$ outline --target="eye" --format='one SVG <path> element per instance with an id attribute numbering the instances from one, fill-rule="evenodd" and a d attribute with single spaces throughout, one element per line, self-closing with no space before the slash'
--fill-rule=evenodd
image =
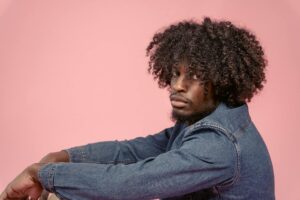
<path id="1" fill-rule="evenodd" d="M 191 78 L 194 80 L 198 80 L 199 78 L 197 74 L 192 74 Z"/>
<path id="2" fill-rule="evenodd" d="M 199 74 L 198 76 L 196 73 L 191 72 L 190 74 L 189 72 L 188 78 L 191 80 L 196 80 L 194 81 L 200 80 Z"/>

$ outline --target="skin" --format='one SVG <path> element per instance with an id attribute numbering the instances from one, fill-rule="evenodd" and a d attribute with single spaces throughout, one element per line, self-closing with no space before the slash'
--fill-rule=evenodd
<path id="1" fill-rule="evenodd" d="M 178 67 L 174 68 L 171 81 L 170 88 L 170 97 L 172 108 L 172 118 L 180 122 L 186 122 L 190 125 L 204 117 L 213 111 L 216 107 L 218 103 L 213 97 L 213 90 L 211 84 L 207 83 L 208 90 L 205 95 L 205 85 L 199 79 L 195 74 L 189 75 L 186 69 L 185 64 L 180 64 Z"/>
<path id="2" fill-rule="evenodd" d="M 43 189 L 38 179 L 38 172 L 41 167 L 48 163 L 55 162 L 69 162 L 69 157 L 67 152 L 63 151 L 58 151 L 60 152 L 55 152 L 47 154 L 45 157 L 43 157 L 39 163 L 35 163 L 29 166 L 20 174 L 9 184 L 7 186 L 0 196 L 0 200 L 23 200 L 30 199 L 34 200 L 39 198 L 42 200 L 47 199 L 48 195 L 47 191 L 43 191 Z"/>
<path id="3" fill-rule="evenodd" d="M 170 97 L 172 108 L 172 118 L 178 121 L 187 122 L 189 125 L 211 113 L 216 107 L 218 103 L 213 99 L 213 90 L 211 84 L 208 83 L 207 91 L 205 94 L 205 86 L 196 75 L 191 75 L 187 73 L 185 64 L 181 64 L 174 69 L 169 90 L 170 92 Z M 42 200 L 47 199 L 48 193 L 44 191 L 38 179 L 38 172 L 42 166 L 43 166 L 47 163 L 54 162 L 69 162 L 68 152 L 63 151 L 50 153 L 43 158 L 39 163 L 35 163 L 29 166 L 9 184 L 0 196 L 0 200 L 13 200 L 36 199 L 40 198 Z"/>

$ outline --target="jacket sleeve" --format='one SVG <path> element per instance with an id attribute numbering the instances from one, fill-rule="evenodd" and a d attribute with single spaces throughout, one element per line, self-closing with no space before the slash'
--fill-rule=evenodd
<path id="1" fill-rule="evenodd" d="M 162 130 L 162 131 L 158 133 L 153 135 L 149 135 L 145 137 L 138 137 L 130 140 L 118 141 L 107 141 L 94 143 L 76 147 L 71 148 L 66 150 L 68 153 L 70 158 L 70 162 L 77 163 L 92 163 L 109 164 L 126 163 L 124 164 L 133 163 L 145 159 L 149 157 L 154 157 L 161 153 L 165 152 L 173 127 Z"/>
<path id="2" fill-rule="evenodd" d="M 84 163 L 62 163 L 45 165 L 39 172 L 39 179 L 43 187 L 47 190 L 55 193 L 63 199 L 80 199 L 84 200 L 93 199 L 103 199 L 108 200 L 112 199 L 133 200 L 164 198 L 175 196 L 179 196 L 227 182 L 233 179 L 236 169 L 237 155 L 233 143 L 222 134 L 210 131 L 189 135 L 183 139 L 181 147 L 177 149 L 170 150 L 155 157 L 151 157 L 132 164 L 106 164 Z"/>

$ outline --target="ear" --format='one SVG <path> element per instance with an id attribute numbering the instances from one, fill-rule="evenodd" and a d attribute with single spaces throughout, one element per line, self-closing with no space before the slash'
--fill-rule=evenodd
<path id="1" fill-rule="evenodd" d="M 202 85 L 204 90 L 204 95 L 206 98 L 210 98 L 210 94 L 212 90 L 212 86 L 211 82 L 207 81 L 208 82 L 201 82 L 200 85 Z"/>
<path id="2" fill-rule="evenodd" d="M 205 98 L 209 100 L 210 99 L 214 102 L 216 102 L 217 101 L 215 97 L 215 90 L 213 85 L 211 81 L 208 81 L 203 84 L 204 90 L 204 94 Z"/>

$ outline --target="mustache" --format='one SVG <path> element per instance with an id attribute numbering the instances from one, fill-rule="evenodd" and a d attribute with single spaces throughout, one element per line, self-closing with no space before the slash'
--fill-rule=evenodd
<path id="1" fill-rule="evenodd" d="M 170 100 L 175 100 L 173 99 L 178 100 L 180 100 L 188 103 L 191 101 L 189 99 L 180 94 L 176 92 L 171 92 L 169 96 Z"/>

